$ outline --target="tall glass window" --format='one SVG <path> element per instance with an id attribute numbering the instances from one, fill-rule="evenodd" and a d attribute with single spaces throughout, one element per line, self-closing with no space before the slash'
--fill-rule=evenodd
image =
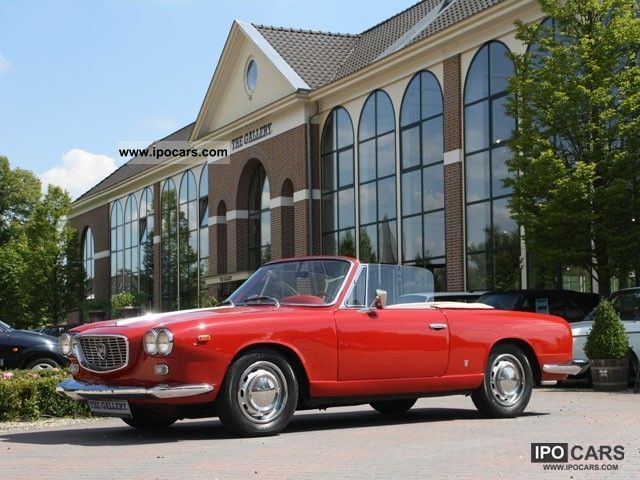
<path id="1" fill-rule="evenodd" d="M 270 260 L 271 254 L 271 236 L 270 195 L 269 182 L 264 169 L 262 165 L 259 165 L 255 172 L 251 182 L 249 197 L 249 261 L 250 269 L 254 270 L 264 263 Z"/>
<path id="2" fill-rule="evenodd" d="M 355 208 L 354 185 L 354 137 L 351 119 L 347 111 L 341 107 L 337 107 L 330 114 L 325 123 L 322 138 L 322 172 L 321 176 L 322 198 L 322 250 L 324 254 L 335 254 L 346 255 L 355 257 Z"/>
<path id="3" fill-rule="evenodd" d="M 138 270 L 139 266 L 138 249 L 138 244 L 139 240 L 138 235 L 138 209 L 137 202 L 133 194 L 127 196 L 124 213 L 124 291 L 138 292 Z"/>
<path id="4" fill-rule="evenodd" d="M 385 91 L 377 90 L 369 96 L 363 107 L 359 123 L 358 140 L 359 175 L 359 259 L 365 262 L 397 263 L 396 186 L 395 143 L 395 116 L 392 103 Z"/>
<path id="5" fill-rule="evenodd" d="M 443 101 L 441 88 L 437 79 L 431 72 L 423 71 L 415 75 L 407 87 L 401 107 L 400 118 L 401 185 L 402 197 L 401 209 L 402 215 L 402 239 L 403 263 L 426 267 L 433 271 L 436 290 L 446 290 L 445 247 L 444 183 L 444 164 Z"/>
<path id="6" fill-rule="evenodd" d="M 141 196 L 139 208 L 139 225 L 138 229 L 139 237 L 139 289 L 148 310 L 153 308 L 153 295 L 154 281 L 153 283 L 154 245 L 153 241 L 154 233 L 154 209 L 153 194 L 151 188 L 145 188 Z"/>
<path id="7" fill-rule="evenodd" d="M 179 203 L 179 215 L 178 219 L 179 229 L 178 249 L 179 253 L 179 283 L 180 287 L 179 308 L 184 309 L 197 307 L 198 303 L 198 239 L 199 229 L 198 196 L 194 174 L 189 170 L 184 173 L 180 182 Z"/>
<path id="8" fill-rule="evenodd" d="M 509 176 L 505 162 L 511 155 L 508 142 L 516 121 L 505 112 L 507 79 L 513 72 L 513 63 L 507 56 L 508 50 L 504 44 L 492 40 L 479 49 L 471 63 L 465 84 L 464 99 L 465 141 L 466 240 L 467 254 L 467 288 L 476 290 L 518 288 L 520 284 L 520 242 L 518 225 L 511 217 L 508 201 L 512 191 L 503 185 L 503 180 Z"/>
<path id="9" fill-rule="evenodd" d="M 95 276 L 95 252 L 94 239 L 91 228 L 87 227 L 85 230 L 83 241 L 83 264 L 86 282 L 86 295 L 88 298 L 92 298 L 94 294 Z"/>
<path id="10" fill-rule="evenodd" d="M 208 274 L 209 266 L 209 215 L 208 176 L 208 165 L 205 163 L 200 177 L 199 188 L 199 274 L 198 278 L 200 297 L 200 306 L 204 299 L 208 298 L 208 291 L 205 283 L 205 279 Z"/>
<path id="11" fill-rule="evenodd" d="M 123 273 L 124 269 L 124 228 L 122 207 L 120 201 L 115 201 L 112 205 L 110 219 L 111 243 L 111 252 L 110 256 L 111 260 L 111 295 L 124 291 Z"/>
<path id="12" fill-rule="evenodd" d="M 162 311 L 172 311 L 178 308 L 177 282 L 178 238 L 178 226 L 177 203 L 176 187 L 173 179 L 167 179 L 163 185 L 161 197 L 161 215 L 162 219 L 161 242 L 161 273 Z"/>

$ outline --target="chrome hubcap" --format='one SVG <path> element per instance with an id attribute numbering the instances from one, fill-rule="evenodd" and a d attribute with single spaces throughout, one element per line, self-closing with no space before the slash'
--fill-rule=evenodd
<path id="1" fill-rule="evenodd" d="M 255 423 L 267 423 L 278 417 L 282 412 L 287 401 L 288 393 L 285 377 L 279 367 L 270 362 L 260 361 L 251 365 L 243 372 L 238 386 L 237 397 L 241 412 L 246 418 Z"/>
<path id="2" fill-rule="evenodd" d="M 40 363 L 35 365 L 32 367 L 32 370 L 53 370 L 55 367 L 49 364 L 44 363 Z"/>
<path id="3" fill-rule="evenodd" d="M 524 380 L 525 380 L 524 368 L 518 358 L 510 354 L 501 354 L 495 359 L 491 368 L 491 373 L 490 382 L 492 394 L 497 401 L 504 406 L 511 406 L 516 404 L 523 395 L 525 388 Z"/>

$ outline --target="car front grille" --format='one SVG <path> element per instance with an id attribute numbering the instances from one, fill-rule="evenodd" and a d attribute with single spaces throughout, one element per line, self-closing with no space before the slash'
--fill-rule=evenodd
<path id="1" fill-rule="evenodd" d="M 79 335 L 77 339 L 80 352 L 79 361 L 82 366 L 88 370 L 96 372 L 109 372 L 122 369 L 127 366 L 129 358 L 128 340 L 123 336 L 107 335 Z"/>

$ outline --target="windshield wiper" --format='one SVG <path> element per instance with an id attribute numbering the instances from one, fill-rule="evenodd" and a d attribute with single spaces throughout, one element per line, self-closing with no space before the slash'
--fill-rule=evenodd
<path id="1" fill-rule="evenodd" d="M 280 305 L 279 301 L 275 298 L 270 296 L 264 295 L 259 295 L 255 294 L 257 295 L 252 295 L 246 298 L 243 303 L 246 305 L 250 303 L 251 302 L 257 302 L 257 304 L 263 304 L 262 302 L 266 300 L 272 303 L 277 307 L 281 306 Z"/>

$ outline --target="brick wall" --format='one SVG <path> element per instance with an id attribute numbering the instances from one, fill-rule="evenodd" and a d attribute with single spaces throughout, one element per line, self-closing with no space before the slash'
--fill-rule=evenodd
<path id="1" fill-rule="evenodd" d="M 464 241 L 463 218 L 463 180 L 462 165 L 460 159 L 460 151 L 462 147 L 461 74 L 460 56 L 456 55 L 444 61 L 444 140 L 445 154 L 445 158 L 452 157 L 445 166 L 445 235 L 447 278 L 447 290 L 452 291 L 465 290 L 464 279 Z"/>

